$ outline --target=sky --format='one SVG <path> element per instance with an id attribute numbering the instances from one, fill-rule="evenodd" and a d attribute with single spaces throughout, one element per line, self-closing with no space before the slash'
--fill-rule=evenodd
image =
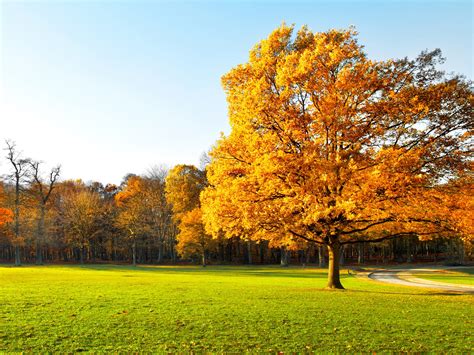
<path id="1" fill-rule="evenodd" d="M 127 173 L 143 174 L 154 165 L 199 164 L 200 155 L 209 149 L 222 133 L 230 132 L 225 96 L 220 84 L 220 77 L 236 65 L 247 61 L 249 50 L 283 22 L 300 27 L 306 24 L 314 32 L 354 25 L 359 32 L 359 41 L 371 59 L 415 58 L 422 50 L 440 48 L 447 59 L 442 68 L 448 72 L 459 73 L 473 79 L 473 7 L 471 1 L 274 1 L 267 0 L 222 1 L 142 1 L 84 0 L 18 1 L 0 0 L 0 143 L 7 139 L 13 140 L 24 155 L 44 162 L 45 169 L 62 164 L 62 178 L 118 184 Z M 8 173 L 9 167 L 5 159 L 0 159 L 0 174 Z"/>

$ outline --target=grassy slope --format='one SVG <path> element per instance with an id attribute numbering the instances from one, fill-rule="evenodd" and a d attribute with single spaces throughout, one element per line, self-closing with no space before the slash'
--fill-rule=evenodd
<path id="1" fill-rule="evenodd" d="M 414 276 L 425 279 L 440 282 L 450 283 L 457 284 L 474 285 L 474 268 L 463 268 L 456 271 L 449 271 L 441 273 L 414 273 Z"/>
<path id="2" fill-rule="evenodd" d="M 473 351 L 474 297 L 467 295 L 449 295 L 413 288 L 385 285 L 347 275 L 342 280 L 348 291 L 324 291 L 325 274 L 315 269 L 256 267 L 210 267 L 206 268 L 188 267 L 133 268 L 114 266 L 64 267 L 50 266 L 46 267 L 0 267 L 0 351 L 34 350 L 39 351 L 124 350 L 128 351 L 147 350 L 164 351 L 188 350 L 241 351 L 247 350 L 320 351 L 435 351 L 466 352 Z"/>

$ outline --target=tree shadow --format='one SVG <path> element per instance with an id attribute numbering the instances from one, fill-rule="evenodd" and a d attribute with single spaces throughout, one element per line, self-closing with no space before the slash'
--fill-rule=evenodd
<path id="1" fill-rule="evenodd" d="M 346 290 L 351 292 L 358 293 L 363 293 L 386 294 L 395 295 L 418 296 L 423 296 L 421 297 L 430 296 L 464 296 L 469 295 L 469 293 L 459 292 L 444 292 L 446 291 L 440 292 L 433 291 L 431 292 L 418 292 L 414 293 L 410 292 L 405 292 L 383 291 L 365 290 L 353 289 L 348 289 Z"/>
<path id="2" fill-rule="evenodd" d="M 177 266 L 155 265 L 139 265 L 135 266 L 129 265 L 91 264 L 86 264 L 82 265 L 66 265 L 76 268 L 101 271 L 126 272 L 132 272 L 160 273 L 167 274 L 171 273 L 182 274 L 206 274 L 206 276 L 219 275 L 223 275 L 231 277 L 245 277 L 250 276 L 284 278 L 315 279 L 323 279 L 327 278 L 327 273 L 317 268 L 303 268 L 299 267 L 289 268 L 283 268 L 279 266 L 240 266 L 216 265 L 204 267 L 200 266 Z M 349 274 L 341 274 L 341 278 L 353 277 L 355 275 Z"/>

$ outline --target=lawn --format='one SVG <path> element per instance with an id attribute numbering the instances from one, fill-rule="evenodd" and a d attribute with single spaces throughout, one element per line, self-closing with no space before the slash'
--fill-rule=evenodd
<path id="1" fill-rule="evenodd" d="M 344 274 L 342 281 L 348 291 L 327 291 L 322 289 L 325 284 L 325 272 L 318 269 L 291 267 L 153 267 L 91 266 L 0 267 L 0 351 L 68 352 L 85 351 L 153 351 L 157 352 L 192 351 L 249 351 L 292 352 L 315 351 L 349 352 L 390 351 L 472 352 L 474 341 L 474 296 L 442 293 L 416 288 L 386 285 Z"/>
<path id="2" fill-rule="evenodd" d="M 457 284 L 474 285 L 474 267 L 467 268 L 461 268 L 456 271 L 451 270 L 447 271 L 432 273 L 413 273 L 413 276 L 429 280 L 440 282 L 450 283 Z"/>

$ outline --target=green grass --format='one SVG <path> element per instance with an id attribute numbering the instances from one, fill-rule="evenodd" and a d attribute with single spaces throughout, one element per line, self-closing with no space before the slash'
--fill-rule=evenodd
<path id="1" fill-rule="evenodd" d="M 437 273 L 413 273 L 414 276 L 425 279 L 440 282 L 450 283 L 457 284 L 474 285 L 474 267 L 468 268 L 462 268 L 457 271 L 445 271 Z"/>
<path id="2" fill-rule="evenodd" d="M 66 352 L 87 351 L 153 351 L 157 352 L 194 351 L 240 352 L 245 351 L 295 352 L 322 351 L 342 352 L 401 351 L 472 352 L 474 340 L 474 296 L 442 293 L 421 289 L 381 284 L 345 274 L 342 280 L 348 291 L 327 291 L 322 289 L 326 283 L 325 272 L 317 269 L 265 267 L 142 267 L 135 268 L 120 266 L 64 266 L 24 267 L 0 267 L 0 351 Z"/>

